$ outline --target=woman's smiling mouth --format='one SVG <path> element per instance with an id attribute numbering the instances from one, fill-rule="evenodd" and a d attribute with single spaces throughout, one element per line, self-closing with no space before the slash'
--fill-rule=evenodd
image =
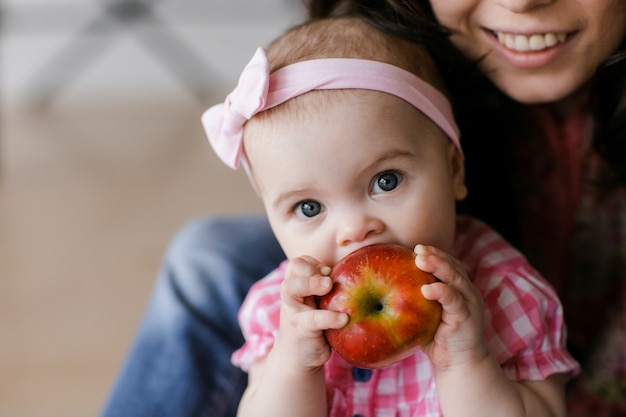
<path id="1" fill-rule="evenodd" d="M 541 51 L 567 41 L 569 34 L 565 32 L 553 33 L 555 32 L 545 33 L 539 33 L 528 35 L 510 33 L 495 31 L 490 31 L 497 39 L 500 44 L 511 50 L 519 52 Z"/>

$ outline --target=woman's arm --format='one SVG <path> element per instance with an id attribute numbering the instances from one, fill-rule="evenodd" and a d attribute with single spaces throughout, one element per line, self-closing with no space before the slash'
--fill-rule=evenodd
<path id="1" fill-rule="evenodd" d="M 180 230 L 170 244 L 164 259 L 149 303 L 134 341 L 99 417 L 153 417 L 157 414 L 164 416 L 187 417 L 206 415 L 213 417 L 234 416 L 243 390 L 244 372 L 230 363 L 231 354 L 244 343 L 237 320 L 237 314 L 244 296 L 252 284 L 274 269 L 285 257 L 265 217 L 261 215 L 252 216 L 206 217 L 194 220 Z"/>

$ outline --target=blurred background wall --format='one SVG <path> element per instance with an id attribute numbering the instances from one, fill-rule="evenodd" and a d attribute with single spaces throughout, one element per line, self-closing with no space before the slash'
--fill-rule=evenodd
<path id="1" fill-rule="evenodd" d="M 242 173 L 233 173 L 219 163 L 207 143 L 199 121 L 201 113 L 233 88 L 240 71 L 257 47 L 265 44 L 304 16 L 300 0 L 3 0 L 0 7 L 0 417 L 79 417 L 97 415 L 139 323 L 163 254 L 172 236 L 188 221 L 201 215 L 261 212 L 261 207 Z"/>

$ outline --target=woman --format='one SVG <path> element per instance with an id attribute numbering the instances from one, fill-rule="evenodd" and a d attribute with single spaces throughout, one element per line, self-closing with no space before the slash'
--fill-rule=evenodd
<path id="1" fill-rule="evenodd" d="M 569 389 L 571 414 L 583 416 L 626 415 L 624 369 L 625 290 L 626 202 L 624 191 L 626 123 L 626 4 L 623 0 L 471 0 L 387 1 L 365 6 L 356 1 L 311 1 L 311 16 L 356 12 L 366 15 L 373 23 L 407 37 L 432 35 L 413 31 L 411 22 L 422 9 L 433 18 L 433 32 L 439 31 L 436 20 L 451 32 L 450 40 L 468 60 L 475 61 L 485 77 L 479 79 L 460 77 L 458 68 L 443 56 L 439 61 L 454 97 L 466 155 L 469 195 L 464 210 L 484 219 L 517 245 L 556 287 L 564 303 L 573 353 L 583 366 L 583 372 Z M 243 343 L 235 315 L 248 288 L 284 257 L 263 218 L 229 219 L 201 219 L 185 227 L 170 247 L 141 329 L 107 405 L 103 416 L 167 416 L 234 415 L 246 376 L 229 364 L 230 354 Z"/>

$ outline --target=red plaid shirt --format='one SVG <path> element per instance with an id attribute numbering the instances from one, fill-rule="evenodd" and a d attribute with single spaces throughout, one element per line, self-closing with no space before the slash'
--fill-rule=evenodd
<path id="1" fill-rule="evenodd" d="M 526 261 L 524 257 L 484 223 L 466 216 L 458 216 L 454 255 L 463 262 L 472 280 L 483 296 L 485 309 L 485 325 L 484 332 L 490 351 L 498 360 L 506 374 L 512 379 L 541 380 L 554 373 L 576 374 L 579 370 L 578 364 L 565 349 L 565 330 L 561 305 L 553 289 Z M 325 365 L 326 384 L 331 417 L 354 416 L 440 416 L 441 414 L 431 363 L 423 352 L 419 352 L 389 367 L 373 371 L 353 368 L 334 353 Z M 284 279 L 285 263 L 252 287 L 240 311 L 239 318 L 246 342 L 232 357 L 232 362 L 246 371 L 255 360 L 267 355 L 278 333 L 280 302 L 280 283 Z"/>

